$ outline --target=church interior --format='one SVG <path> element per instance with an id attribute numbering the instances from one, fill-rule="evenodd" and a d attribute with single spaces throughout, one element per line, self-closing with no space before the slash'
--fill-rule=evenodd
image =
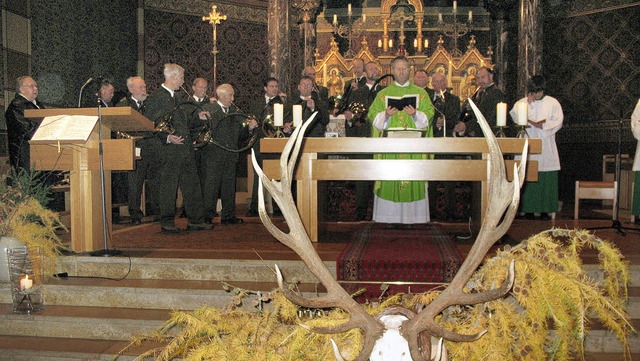
<path id="1" fill-rule="evenodd" d="M 353 58 L 378 63 L 380 75 L 392 73 L 391 61 L 399 54 L 408 57 L 412 75 L 416 70 L 447 75 L 447 88 L 463 103 L 477 91 L 476 74 L 483 67 L 493 68 L 495 84 L 504 92 L 509 109 L 526 94 L 527 80 L 534 75 L 545 75 L 548 94 L 559 100 L 564 112 L 564 123 L 556 138 L 561 168 L 558 175 L 559 209 L 551 220 L 516 219 L 486 255 L 495 256 L 502 247 L 514 247 L 530 237 L 550 229 L 595 229 L 592 234 L 617 246 L 631 272 L 626 307 L 630 327 L 640 327 L 640 255 L 633 243 L 640 227 L 631 212 L 634 182 L 633 159 L 637 145 L 629 121 L 640 94 L 640 2 L 627 0 L 596 1 L 592 0 L 224 0 L 136 0 L 8 0 L 2 2 L 3 60 L 0 64 L 1 101 L 6 110 L 16 93 L 16 78 L 29 74 L 39 85 L 38 99 L 49 108 L 76 108 L 88 78 L 111 78 L 117 96 L 126 97 L 128 77 L 144 77 L 150 94 L 163 83 L 163 64 L 176 63 L 184 67 L 185 86 L 198 76 L 209 80 L 208 96 L 214 95 L 214 84 L 230 83 L 235 90 L 235 105 L 246 110 L 253 100 L 263 96 L 263 81 L 271 76 L 279 80 L 281 92 L 293 95 L 304 67 L 313 66 L 316 83 L 327 88 L 332 99 L 342 95 L 345 85 L 354 79 Z M 35 281 L 42 284 L 43 309 L 25 314 L 16 313 L 11 285 L 5 280 L 0 285 L 0 360 L 108 360 L 126 347 L 132 338 L 160 328 L 175 310 L 195 310 L 203 305 L 226 308 L 240 292 L 252 301 L 278 287 L 273 263 L 297 281 L 298 290 L 305 295 L 325 295 L 328 289 L 294 252 L 266 230 L 260 217 L 243 217 L 251 200 L 253 172 L 249 153 L 241 155 L 237 171 L 236 211 L 245 224 L 224 225 L 214 221 L 213 231 L 164 234 L 151 216 L 138 225 L 129 223 L 125 202 L 117 198 L 118 187 L 109 190 L 113 211 L 106 214 L 83 214 L 88 241 L 74 239 L 86 233 L 59 232 L 60 239 L 72 251 L 57 259 L 55 277 Z M 301 211 L 305 228 L 312 224 L 311 244 L 320 259 L 335 274 L 347 247 L 373 222 L 355 222 L 353 182 L 330 180 L 316 187 L 327 194 L 326 203 L 297 199 L 312 210 Z M 624 360 L 640 357 L 640 343 L 636 334 L 628 336 L 629 345 L 622 345 L 601 320 L 587 315 L 590 331 L 583 344 L 585 360 Z M 453 240 L 452 246 L 463 261 L 473 250 L 484 216 L 472 194 L 476 188 L 460 190 L 458 202 L 474 204 L 456 217 L 436 222 Z M 578 200 L 576 182 L 600 182 L 617 180 L 615 201 Z M 69 201 L 69 186 L 56 187 L 55 206 L 62 222 L 70 228 L 77 204 Z M 3 111 L 0 117 L 0 174 L 10 173 L 7 128 Z M 587 274 L 597 280 L 605 277 L 599 269 L 599 253 L 590 248 L 580 257 Z M 278 229 L 295 229 L 286 219 L 268 204 L 269 215 Z M 161 343 L 128 348 L 119 359 L 130 360 Z M 123 252 L 115 257 L 92 257 L 89 252 L 101 249 L 103 245 Z M 91 200 L 82 201 L 87 210 L 99 209 L 102 194 L 94 189 Z M 186 228 L 187 220 L 177 215 L 176 224 Z M 119 171 L 112 171 L 107 180 L 115 180 Z M 246 300 L 241 309 L 254 309 Z"/>

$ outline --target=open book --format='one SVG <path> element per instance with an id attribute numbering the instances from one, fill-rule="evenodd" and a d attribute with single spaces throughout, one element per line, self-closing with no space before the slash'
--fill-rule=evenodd
<path id="1" fill-rule="evenodd" d="M 86 142 L 94 129 L 98 120 L 98 116 L 66 115 L 61 115 L 57 116 L 50 116 L 44 118 L 33 136 L 31 141 L 54 141 L 77 142 Z"/>
<path id="2" fill-rule="evenodd" d="M 385 96 L 385 107 L 392 107 L 397 109 L 402 111 L 405 106 L 409 105 L 417 109 L 419 102 L 419 94 L 408 94 L 401 97 L 393 96 Z"/>

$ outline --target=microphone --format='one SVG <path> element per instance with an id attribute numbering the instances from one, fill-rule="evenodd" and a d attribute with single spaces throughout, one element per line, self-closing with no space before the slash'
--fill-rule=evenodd
<path id="1" fill-rule="evenodd" d="M 82 95 L 85 88 L 88 85 L 95 80 L 94 79 L 93 77 L 90 77 L 81 87 L 79 95 L 78 104 L 78 108 L 82 107 L 81 106 Z"/>

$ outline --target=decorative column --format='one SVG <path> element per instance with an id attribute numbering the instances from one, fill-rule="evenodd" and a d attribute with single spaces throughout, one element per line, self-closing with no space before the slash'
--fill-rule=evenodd
<path id="1" fill-rule="evenodd" d="M 423 38 L 422 29 L 423 25 L 424 13 L 416 13 L 417 33 L 416 37 L 417 41 L 417 46 L 416 53 L 422 53 L 423 51 Z"/>
<path id="2" fill-rule="evenodd" d="M 269 64 L 269 74 L 279 80 L 281 85 L 291 84 L 291 73 L 289 65 L 291 64 L 290 19 L 290 9 L 288 0 L 269 0 L 268 7 L 268 44 L 270 53 Z"/>
<path id="3" fill-rule="evenodd" d="M 497 76 L 494 80 L 499 88 L 504 91 L 505 77 L 507 70 L 508 64 L 505 53 L 505 49 L 507 41 L 508 33 L 505 29 L 506 15 L 507 11 L 515 4 L 515 0 L 489 0 L 486 5 L 487 9 L 492 13 L 496 20 L 495 25 L 495 33 L 496 45 L 495 58 L 492 59 L 494 64 L 497 69 Z"/>
<path id="4" fill-rule="evenodd" d="M 542 37 L 543 33 L 542 26 L 543 25 L 541 0 L 520 0 L 518 41 L 519 45 L 518 54 L 518 96 L 524 96 L 526 92 L 526 85 L 529 78 L 534 75 L 540 75 L 542 70 Z"/>
<path id="5" fill-rule="evenodd" d="M 299 12 L 299 18 L 298 22 L 303 33 L 304 43 L 304 66 L 315 66 L 315 56 L 314 56 L 317 43 L 316 30 L 316 19 L 320 9 L 320 0 L 292 0 L 291 3 L 294 8 Z"/>
<path id="6" fill-rule="evenodd" d="M 388 15 L 383 14 L 382 16 L 383 24 L 383 54 L 387 54 L 389 50 L 389 35 L 388 31 L 389 21 L 389 15 L 387 14 Z"/>

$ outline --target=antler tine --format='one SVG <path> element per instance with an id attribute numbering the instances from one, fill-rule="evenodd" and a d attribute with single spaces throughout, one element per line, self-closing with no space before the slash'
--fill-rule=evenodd
<path id="1" fill-rule="evenodd" d="M 426 306 L 422 312 L 412 319 L 407 321 L 401 331 L 409 343 L 413 360 L 424 360 L 418 348 L 418 335 L 424 331 L 432 335 L 455 341 L 472 341 L 482 336 L 484 331 L 474 335 L 462 335 L 447 330 L 436 324 L 434 320 L 435 316 L 451 305 L 474 304 L 490 301 L 504 296 L 513 285 L 515 266 L 513 262 L 510 266 L 508 278 L 499 288 L 479 293 L 465 293 L 463 288 L 482 261 L 493 244 L 505 234 L 514 219 L 519 202 L 519 194 L 521 185 L 524 179 L 528 142 L 525 142 L 521 164 L 514 171 L 514 182 L 507 181 L 503 155 L 495 137 L 485 118 L 472 100 L 468 100 L 485 135 L 489 150 L 488 164 L 489 178 L 488 193 L 491 197 L 481 229 L 468 255 L 450 284 L 435 300 Z"/>
<path id="2" fill-rule="evenodd" d="M 302 144 L 304 132 L 315 117 L 315 112 L 302 126 L 295 130 L 283 150 L 280 160 L 281 181 L 269 180 L 257 163 L 254 155 L 252 155 L 253 166 L 259 177 L 259 211 L 260 217 L 268 231 L 277 239 L 298 254 L 310 270 L 327 289 L 327 293 L 324 297 L 310 298 L 304 298 L 285 287 L 283 276 L 277 267 L 278 282 L 283 293 L 290 301 L 303 307 L 320 308 L 336 307 L 344 310 L 350 314 L 349 320 L 335 327 L 309 328 L 313 331 L 320 333 L 339 333 L 355 328 L 360 328 L 364 335 L 364 345 L 356 360 L 361 361 L 368 360 L 376 340 L 384 331 L 384 327 L 350 296 L 340 285 L 318 255 L 311 242 L 301 220 L 291 193 L 291 182 L 293 178 L 293 173 Z M 289 228 L 289 233 L 285 233 L 274 225 L 266 212 L 264 204 L 263 186 L 270 192 L 273 198 L 280 207 Z"/>

